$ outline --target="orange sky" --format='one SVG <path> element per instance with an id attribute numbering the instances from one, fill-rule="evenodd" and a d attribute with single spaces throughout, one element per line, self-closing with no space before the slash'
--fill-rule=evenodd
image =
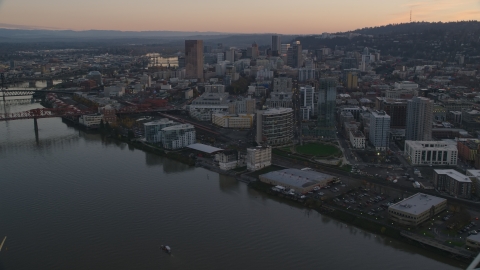
<path id="1" fill-rule="evenodd" d="M 413 21 L 441 21 L 474 20 L 480 19 L 480 0 L 396 0 L 392 1 L 380 0 L 338 0 L 334 1 L 314 0 L 244 0 L 240 1 L 222 0 L 172 0 L 168 1 L 150 0 L 87 0 L 79 1 L 57 0 L 4 0 L 0 0 L 0 25 L 21 25 L 45 28 L 83 30 L 93 29 L 130 30 L 214 31 L 223 32 L 304 34 L 353 30 L 359 28 L 393 23 L 408 22 L 410 10 L 413 10 Z"/>

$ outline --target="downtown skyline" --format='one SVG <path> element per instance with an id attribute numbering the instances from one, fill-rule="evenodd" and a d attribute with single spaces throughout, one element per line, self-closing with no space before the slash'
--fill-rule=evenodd
<path id="1" fill-rule="evenodd" d="M 78 30 L 162 31 L 209 31 L 229 33 L 268 33 L 291 34 L 317 34 L 325 32 L 341 32 L 394 23 L 405 23 L 410 21 L 410 11 L 412 11 L 412 21 L 446 21 L 474 20 L 480 18 L 480 0 L 403 0 L 392 2 L 377 0 L 363 1 L 351 0 L 327 1 L 302 0 L 294 2 L 282 0 L 273 1 L 269 0 L 260 1 L 246 0 L 241 2 L 210 0 L 199 1 L 185 0 L 163 3 L 147 0 L 130 1 L 126 0 L 110 1 L 100 1 L 86 0 L 79 2 L 67 2 L 60 0 L 33 1 L 29 0 L 0 0 L 0 28 Z"/>

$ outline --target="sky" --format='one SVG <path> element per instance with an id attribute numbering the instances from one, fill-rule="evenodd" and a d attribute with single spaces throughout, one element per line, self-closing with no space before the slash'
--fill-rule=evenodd
<path id="1" fill-rule="evenodd" d="M 435 21 L 480 20 L 480 0 L 327 0 L 242 0 L 238 1 L 228 0 L 83 0 L 79 1 L 63 0 L 0 0 L 0 27 L 11 28 L 35 28 L 50 29 L 146 31 L 155 30 L 186 31 L 208 31 L 238 33 L 315 34 L 326 32 L 342 32 L 367 27 L 396 23 L 408 22 L 412 10 L 412 21 Z"/>

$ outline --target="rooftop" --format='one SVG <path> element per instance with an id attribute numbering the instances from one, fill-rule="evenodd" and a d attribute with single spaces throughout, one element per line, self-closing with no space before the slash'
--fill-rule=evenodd
<path id="1" fill-rule="evenodd" d="M 272 108 L 267 110 L 262 114 L 267 115 L 272 115 L 285 113 L 292 112 L 294 111 L 290 108 Z"/>
<path id="2" fill-rule="evenodd" d="M 423 149 L 444 148 L 446 150 L 451 150 L 449 151 L 455 150 L 456 152 L 457 148 L 457 147 L 456 143 L 452 143 L 444 141 L 416 141 L 406 140 L 405 142 L 406 146 L 407 144 L 411 146 L 412 148 L 421 149 Z"/>
<path id="3" fill-rule="evenodd" d="M 270 179 L 271 179 L 277 182 L 282 183 L 299 188 L 303 188 L 318 184 L 322 182 L 332 180 L 333 176 L 313 171 L 304 171 L 296 169 L 284 169 L 286 170 L 274 171 L 259 176 Z"/>
<path id="4" fill-rule="evenodd" d="M 203 144 L 197 143 L 196 144 L 192 144 L 186 147 L 192 149 L 206 153 L 210 154 L 215 152 L 222 151 L 224 150 L 219 148 L 218 148 Z"/>
<path id="5" fill-rule="evenodd" d="M 475 241 L 476 242 L 480 242 L 480 234 L 476 234 L 478 235 L 471 235 L 467 237 L 467 240 Z"/>
<path id="6" fill-rule="evenodd" d="M 389 209 L 393 209 L 411 214 L 417 215 L 429 210 L 433 206 L 435 206 L 447 200 L 445 199 L 421 193 L 418 193 L 401 201 L 395 204 L 390 206 Z"/>
<path id="7" fill-rule="evenodd" d="M 470 178 L 463 174 L 453 169 L 434 169 L 435 173 L 442 175 L 447 175 L 457 181 L 462 182 L 471 182 Z"/>

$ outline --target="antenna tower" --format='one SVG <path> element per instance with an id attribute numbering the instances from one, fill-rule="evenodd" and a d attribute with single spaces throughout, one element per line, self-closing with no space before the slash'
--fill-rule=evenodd
<path id="1" fill-rule="evenodd" d="M 412 21 L 412 9 L 410 12 L 410 24 Z"/>

